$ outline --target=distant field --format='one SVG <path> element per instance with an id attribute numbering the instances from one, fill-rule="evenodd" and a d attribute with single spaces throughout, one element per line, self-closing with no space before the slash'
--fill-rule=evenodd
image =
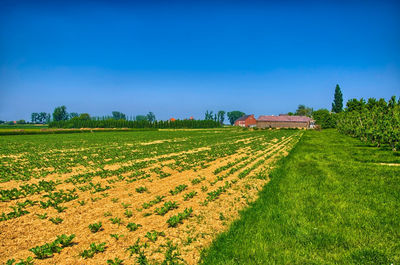
<path id="1" fill-rule="evenodd" d="M 45 127 L 43 128 L 20 128 L 22 129 L 10 128 L 4 129 L 0 128 L 0 135 L 30 135 L 34 134 L 38 135 L 38 134 L 42 135 L 49 134 L 66 134 L 77 133 L 112 132 L 127 132 L 150 131 L 156 131 L 159 129 L 151 128 L 90 128 L 72 129 L 50 128 Z"/>
<path id="2" fill-rule="evenodd" d="M 212 129 L 208 130 L 170 130 L 129 133 L 115 132 L 87 134 L 28 135 L 0 136 L 0 243 L 0 264 L 12 258 L 17 260 L 33 257 L 36 264 L 106 264 L 106 260 L 118 258 L 124 260 L 126 265 L 148 260 L 152 264 L 166 260 L 177 260 L 175 244 L 186 264 L 196 264 L 203 248 L 210 244 L 217 234 L 227 229 L 230 223 L 238 217 L 238 212 L 257 198 L 258 191 L 268 182 L 268 175 L 278 160 L 286 155 L 302 136 L 303 131 L 289 130 L 247 131 L 234 129 Z"/>
<path id="3" fill-rule="evenodd" d="M 0 130 L 5 129 L 39 129 L 48 128 L 48 125 L 36 125 L 30 124 L 22 125 L 24 124 L 18 125 L 12 125 L 0 124 Z"/>
<path id="4" fill-rule="evenodd" d="M 280 161 L 277 169 L 272 172 L 270 181 L 259 194 L 259 199 L 241 214 L 241 218 L 231 226 L 228 232 L 222 234 L 203 255 L 203 264 L 223 265 L 240 264 L 394 264 L 400 264 L 400 155 L 389 148 L 378 148 L 369 146 L 353 138 L 339 134 L 336 130 L 307 131 L 289 155 Z"/>

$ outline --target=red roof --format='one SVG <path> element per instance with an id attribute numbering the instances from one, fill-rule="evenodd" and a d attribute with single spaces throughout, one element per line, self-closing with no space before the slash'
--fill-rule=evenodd
<path id="1" fill-rule="evenodd" d="M 273 116 L 261 115 L 257 120 L 257 121 L 261 121 L 278 122 L 308 122 L 312 121 L 312 119 L 308 117 L 304 116 Z"/>

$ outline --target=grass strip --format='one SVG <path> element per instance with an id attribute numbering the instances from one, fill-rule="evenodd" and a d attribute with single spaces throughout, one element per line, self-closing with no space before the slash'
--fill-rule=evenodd
<path id="1" fill-rule="evenodd" d="M 289 155 L 281 160 L 270 176 L 271 180 L 259 194 L 259 199 L 252 203 L 249 208 L 242 212 L 240 219 L 233 223 L 228 231 L 220 235 L 207 250 L 203 252 L 200 264 L 359 264 L 400 264 L 400 219 L 397 214 L 400 207 L 400 167 L 385 165 L 391 163 L 400 163 L 400 155 L 387 150 L 382 150 L 363 144 L 358 140 L 340 134 L 335 130 L 325 130 L 320 132 L 308 130 Z"/>

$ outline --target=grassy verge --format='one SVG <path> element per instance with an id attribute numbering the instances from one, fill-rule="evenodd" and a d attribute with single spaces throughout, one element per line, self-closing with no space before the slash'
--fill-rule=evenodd
<path id="1" fill-rule="evenodd" d="M 229 231 L 218 237 L 209 249 L 203 253 L 202 264 L 383 264 L 400 264 L 400 166 L 386 165 L 400 163 L 400 154 L 368 146 L 355 139 L 341 135 L 332 129 L 320 132 L 308 131 L 288 157 L 282 160 L 277 168 L 271 175 L 271 181 L 260 194 L 260 198 L 241 214 L 241 218 L 232 225 Z"/>

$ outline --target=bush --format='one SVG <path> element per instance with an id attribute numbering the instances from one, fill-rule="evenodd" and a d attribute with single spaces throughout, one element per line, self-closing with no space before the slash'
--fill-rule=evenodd
<path id="1" fill-rule="evenodd" d="M 331 113 L 326 109 L 319 109 L 321 110 L 314 111 L 312 114 L 313 119 L 315 120 L 317 125 L 320 125 L 322 129 L 333 128 L 337 127 L 336 126 L 335 114 Z"/>

